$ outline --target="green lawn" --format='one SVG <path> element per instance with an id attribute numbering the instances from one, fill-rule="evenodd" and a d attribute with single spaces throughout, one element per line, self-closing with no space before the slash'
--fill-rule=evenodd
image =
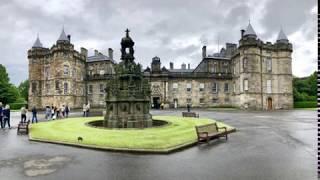
<path id="1" fill-rule="evenodd" d="M 161 152 L 165 152 L 188 145 L 193 144 L 196 140 L 196 134 L 194 126 L 197 125 L 201 125 L 214 122 L 214 120 L 199 118 L 185 118 L 174 116 L 153 116 L 153 119 L 169 121 L 169 124 L 162 127 L 158 127 L 143 129 L 103 129 L 90 127 L 84 124 L 94 120 L 101 120 L 103 117 L 76 118 L 72 118 L 61 120 L 56 120 L 47 122 L 43 122 L 36 124 L 32 124 L 29 137 L 32 140 L 36 140 L 66 144 L 97 148 L 115 150 L 138 151 Z M 234 128 L 225 124 L 218 122 L 218 126 L 225 126 L 229 131 L 234 130 Z M 80 135 L 83 138 L 83 142 L 78 143 L 77 139 Z"/>

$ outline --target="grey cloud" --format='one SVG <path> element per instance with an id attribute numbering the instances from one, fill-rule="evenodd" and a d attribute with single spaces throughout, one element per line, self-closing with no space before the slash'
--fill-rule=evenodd
<path id="1" fill-rule="evenodd" d="M 177 0 L 163 0 L 159 1 L 141 0 L 134 1 L 128 0 L 109 1 L 101 0 L 82 0 L 75 4 L 68 4 L 73 9 L 53 9 L 60 13 L 53 14 L 47 7 L 49 1 L 27 1 L 21 4 L 22 0 L 15 0 L 11 1 L 0 1 L 0 41 L 5 43 L 0 44 L 2 57 L 0 63 L 5 64 L 8 68 L 11 79 L 16 85 L 27 77 L 27 60 L 26 53 L 33 43 L 38 32 L 44 45 L 50 47 L 54 44 L 58 37 L 64 24 L 66 32 L 72 35 L 72 41 L 77 48 L 81 45 L 91 50 L 98 49 L 104 53 L 110 47 L 115 50 L 115 58 L 119 58 L 120 39 L 124 34 L 124 30 L 128 27 L 131 31 L 131 35 L 136 43 L 136 60 L 145 66 L 150 66 L 151 58 L 156 55 L 160 57 L 163 65 L 168 65 L 169 61 L 182 60 L 195 66 L 201 59 L 201 47 L 206 41 L 208 46 L 208 53 L 214 53 L 217 48 L 217 40 L 219 36 L 220 48 L 227 42 L 237 43 L 240 37 L 240 29 L 247 25 L 249 17 L 262 19 L 258 24 L 267 32 L 261 35 L 262 39 L 273 37 L 279 30 L 281 24 L 287 34 L 302 30 L 302 26 L 310 16 L 308 12 L 317 2 L 312 0 L 304 1 L 278 1 L 274 0 L 266 1 L 264 8 L 265 14 L 255 13 L 256 0 L 241 1 L 237 0 L 210 0 L 201 1 L 187 0 L 183 1 Z M 316 38 L 315 31 L 305 31 L 306 40 Z M 173 41 L 190 42 L 182 47 L 172 47 Z M 19 75 L 13 67 L 17 67 L 23 76 Z M 306 24 L 303 28 L 308 28 L 314 24 Z M 40 3 L 42 6 L 35 6 L 31 3 Z M 87 43 L 96 41 L 95 45 Z M 195 41 L 190 44 L 191 39 Z"/>

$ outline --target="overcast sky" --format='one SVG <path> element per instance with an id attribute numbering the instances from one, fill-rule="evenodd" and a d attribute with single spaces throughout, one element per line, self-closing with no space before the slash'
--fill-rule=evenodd
<path id="1" fill-rule="evenodd" d="M 130 34 L 135 42 L 135 53 L 136 61 L 140 62 L 145 67 L 150 65 L 152 57 L 159 56 L 163 65 L 168 67 L 170 61 L 174 62 L 175 68 L 179 68 L 182 62 L 189 63 L 193 69 L 201 60 L 201 47 L 206 43 L 209 55 L 218 51 L 218 41 L 220 49 L 227 42 L 238 43 L 240 36 L 240 29 L 244 29 L 248 25 L 249 19 L 259 38 L 265 41 L 274 42 L 281 26 L 293 45 L 293 75 L 298 76 L 306 76 L 316 70 L 317 66 L 316 22 L 317 6 L 317 1 L 313 0 L 215 0 L 205 0 L 201 1 L 191 0 L 115 0 L 111 1 L 101 0 L 75 0 L 71 1 L 63 0 L 0 0 L 0 50 L 1 54 L 0 63 L 6 65 L 12 83 L 17 84 L 28 78 L 28 69 L 27 50 L 31 48 L 39 32 L 41 41 L 45 47 L 51 47 L 57 40 L 64 24 L 66 33 L 72 36 L 72 42 L 78 51 L 81 47 L 87 48 L 92 55 L 95 48 L 106 55 L 109 47 L 114 49 L 115 59 L 119 62 L 120 48 L 120 42 L 126 28 L 130 29 Z"/>

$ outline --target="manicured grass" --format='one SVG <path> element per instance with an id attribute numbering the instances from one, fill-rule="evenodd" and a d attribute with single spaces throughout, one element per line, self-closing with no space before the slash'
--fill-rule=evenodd
<path id="1" fill-rule="evenodd" d="M 160 152 L 166 152 L 185 146 L 192 144 L 196 142 L 196 134 L 194 126 L 206 124 L 214 122 L 214 120 L 199 118 L 185 118 L 174 116 L 153 116 L 153 119 L 169 121 L 169 124 L 162 127 L 158 127 L 142 129 L 101 129 L 87 126 L 85 123 L 95 120 L 101 120 L 103 117 L 76 118 L 72 118 L 61 120 L 57 120 L 35 124 L 31 125 L 29 138 L 32 140 L 38 140 L 47 142 L 51 142 L 89 147 L 114 150 L 137 151 Z M 234 128 L 220 122 L 217 122 L 219 127 L 222 126 L 227 127 L 228 131 L 234 130 Z M 83 138 L 83 142 L 79 142 L 77 140 L 79 136 Z"/>

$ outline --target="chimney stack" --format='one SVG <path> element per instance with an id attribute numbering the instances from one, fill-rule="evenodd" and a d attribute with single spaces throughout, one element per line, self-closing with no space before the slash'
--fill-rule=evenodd
<path id="1" fill-rule="evenodd" d="M 186 64 L 184 63 L 181 64 L 181 69 L 185 70 L 186 68 Z"/>
<path id="2" fill-rule="evenodd" d="M 94 50 L 94 55 L 97 56 L 98 56 L 99 52 L 98 50 Z"/>
<path id="3" fill-rule="evenodd" d="M 203 46 L 202 49 L 202 57 L 203 59 L 206 58 L 207 54 L 206 56 L 206 46 Z"/>
<path id="4" fill-rule="evenodd" d="M 69 35 L 71 34 L 67 35 L 67 37 L 70 43 L 71 41 L 71 35 Z"/>
<path id="5" fill-rule="evenodd" d="M 173 62 L 170 62 L 170 69 L 173 70 L 174 69 L 174 65 Z"/>
<path id="6" fill-rule="evenodd" d="M 108 48 L 108 55 L 111 60 L 113 60 L 113 49 L 112 48 Z"/>
<path id="7" fill-rule="evenodd" d="M 190 71 L 190 63 L 188 63 L 188 68 Z"/>
<path id="8" fill-rule="evenodd" d="M 86 57 L 87 57 L 88 53 L 87 49 L 86 49 L 82 47 L 81 46 L 80 53 Z"/>
<path id="9" fill-rule="evenodd" d="M 243 38 L 245 30 L 243 29 L 241 29 L 241 38 Z"/>

